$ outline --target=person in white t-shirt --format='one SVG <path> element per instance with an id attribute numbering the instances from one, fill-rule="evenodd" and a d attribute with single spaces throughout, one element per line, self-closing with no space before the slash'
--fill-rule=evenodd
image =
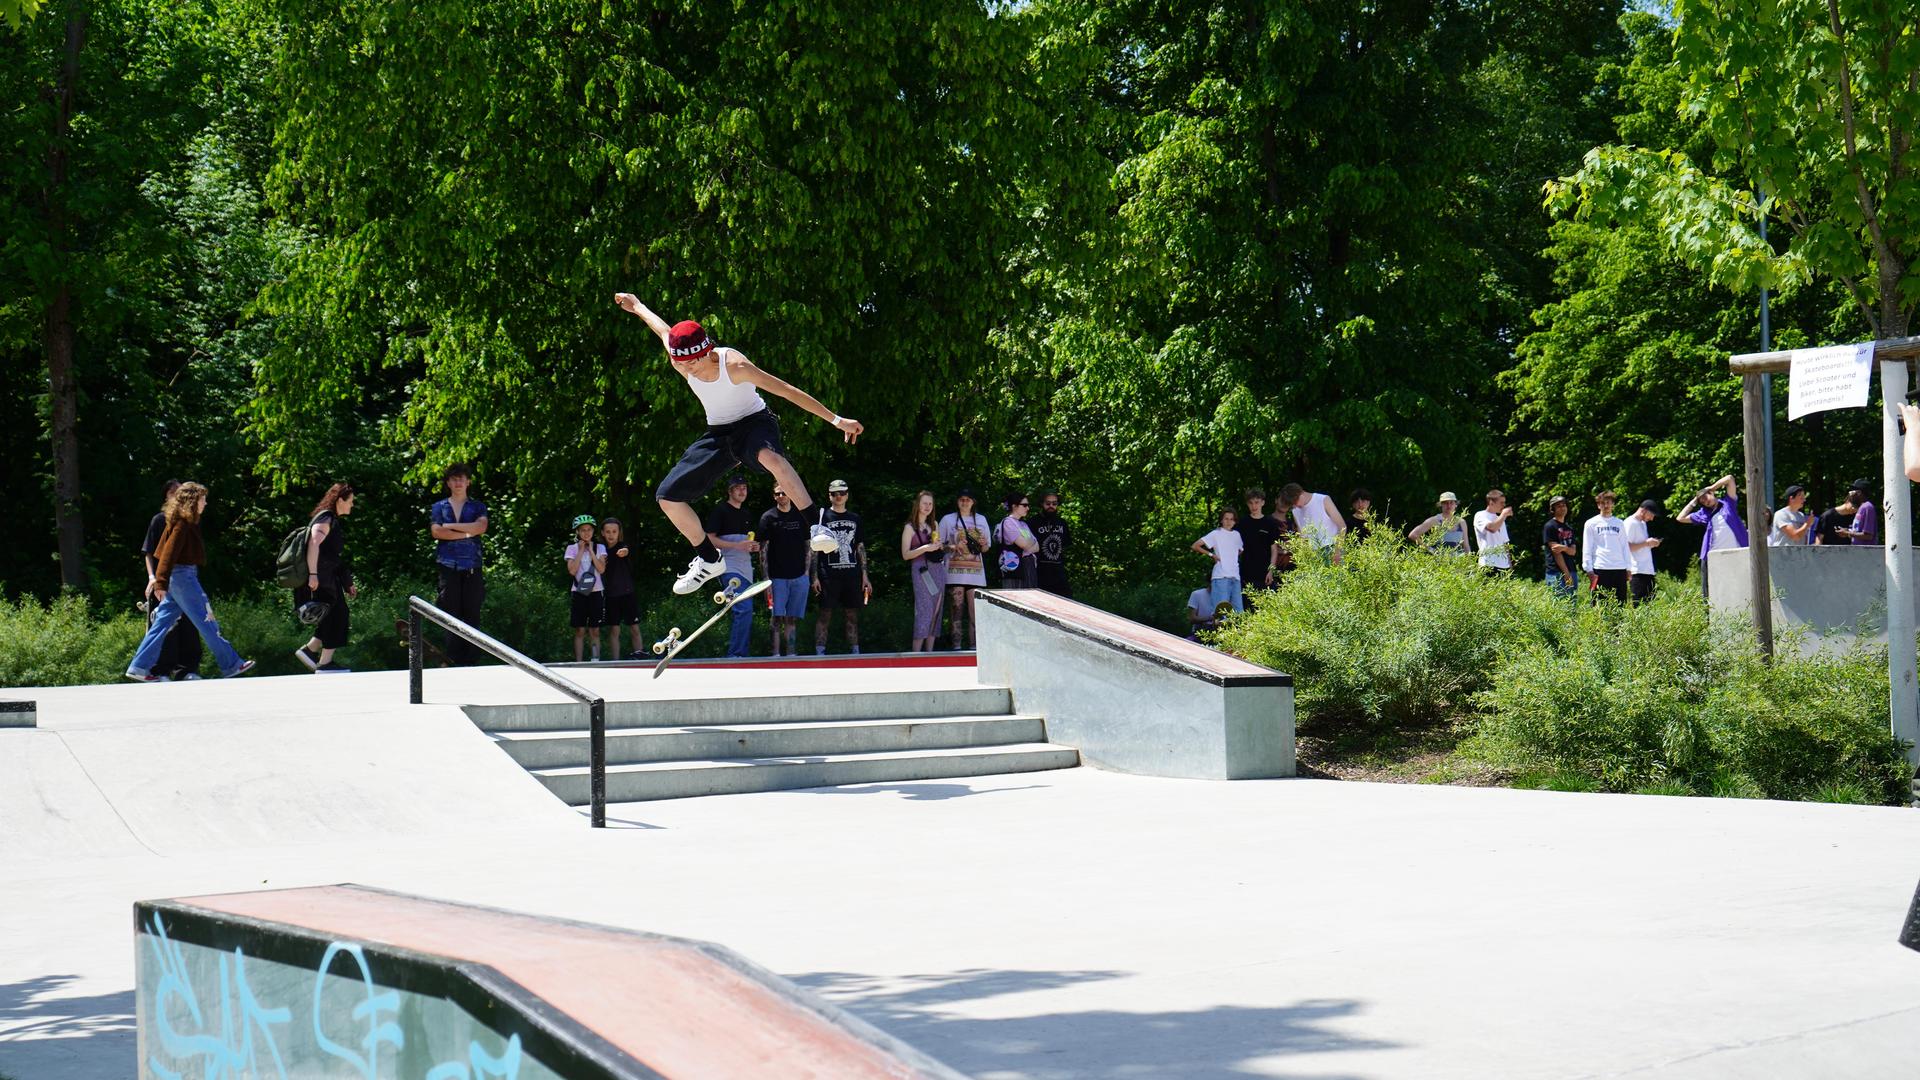
<path id="1" fill-rule="evenodd" d="M 1787 487 L 1785 494 L 1787 504 L 1775 511 L 1767 545 L 1776 547 L 1808 544 L 1815 519 L 1803 509 L 1807 500 L 1806 488 L 1798 484 Z"/>
<path id="2" fill-rule="evenodd" d="M 1209 588 L 1198 588 L 1190 593 L 1187 603 L 1187 609 L 1190 631 L 1188 637 L 1195 640 L 1201 631 L 1209 631 L 1215 628 L 1216 608 Z"/>
<path id="3" fill-rule="evenodd" d="M 1475 540 L 1480 552 L 1479 560 L 1482 566 L 1500 570 L 1510 570 L 1512 565 L 1507 524 L 1512 515 L 1512 508 L 1507 506 L 1503 490 L 1493 489 L 1486 494 L 1486 508 L 1474 515 Z"/>
<path id="4" fill-rule="evenodd" d="M 1628 547 L 1631 565 L 1629 582 L 1631 601 L 1634 605 L 1651 600 L 1656 582 L 1653 550 L 1661 545 L 1662 539 L 1649 536 L 1648 524 L 1658 515 L 1661 508 L 1657 501 L 1649 499 L 1643 501 L 1635 511 L 1624 520 L 1623 537 Z"/>
<path id="5" fill-rule="evenodd" d="M 1234 611 L 1243 611 L 1242 588 L 1239 567 L 1239 559 L 1244 539 L 1235 529 L 1237 522 L 1237 512 L 1230 510 L 1221 511 L 1218 527 L 1193 543 L 1191 550 L 1208 556 L 1213 560 L 1210 593 L 1215 604 L 1228 603 Z"/>
<path id="6" fill-rule="evenodd" d="M 1310 538 L 1318 551 L 1325 557 L 1337 563 L 1339 555 L 1335 545 L 1347 530 L 1347 524 L 1330 497 L 1323 493 L 1308 492 L 1301 484 L 1289 483 L 1281 489 L 1275 513 L 1290 511 L 1299 532 Z"/>
<path id="7" fill-rule="evenodd" d="M 1599 513 L 1585 522 L 1581 547 L 1583 570 L 1589 574 L 1592 600 L 1597 603 L 1603 592 L 1610 593 L 1623 605 L 1629 601 L 1629 576 L 1632 564 L 1631 553 L 1624 539 L 1625 524 L 1612 513 L 1617 500 L 1614 492 L 1604 491 L 1595 496 Z"/>

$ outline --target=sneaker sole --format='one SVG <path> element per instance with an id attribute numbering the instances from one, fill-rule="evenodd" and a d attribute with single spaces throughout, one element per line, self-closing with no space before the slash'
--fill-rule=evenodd
<path id="1" fill-rule="evenodd" d="M 294 654 L 297 660 L 298 660 L 311 671 L 316 673 L 320 670 L 318 662 L 314 659 L 302 648 L 297 648 Z"/>

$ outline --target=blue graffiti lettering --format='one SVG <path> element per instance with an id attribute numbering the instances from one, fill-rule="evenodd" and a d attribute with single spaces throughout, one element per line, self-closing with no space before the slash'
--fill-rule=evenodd
<path id="1" fill-rule="evenodd" d="M 327 949 L 317 969 L 313 983 L 312 1024 L 316 1043 L 324 1053 L 353 1065 L 364 1080 L 377 1080 L 381 1046 L 391 1046 L 398 1050 L 405 1046 L 404 1032 L 394 1020 L 384 1018 L 386 1014 L 398 1014 L 399 994 L 392 990 L 382 991 L 374 982 L 361 944 L 335 942 Z M 357 1045 L 366 1052 L 364 1058 L 329 1038 L 324 1029 L 322 1011 L 326 979 L 336 957 L 344 954 L 355 962 L 366 998 L 354 1006 L 351 1014 L 354 1021 L 365 1025 L 365 1033 Z"/>
<path id="2" fill-rule="evenodd" d="M 149 941 L 160 975 L 153 994 L 153 1009 L 161 1050 L 148 1058 L 151 1069 L 163 1080 L 180 1080 L 185 1075 L 215 1080 L 226 1077 L 286 1077 L 286 1069 L 271 1027 L 290 1023 L 291 1011 L 285 1008 L 262 1008 L 247 979 L 245 953 L 240 949 L 219 956 L 219 996 L 220 1024 L 217 1033 L 207 1030 L 207 1010 L 203 1008 L 178 944 L 170 939 L 160 915 L 156 912 L 148 922 Z M 191 1021 L 192 1032 L 181 1032 L 174 1024 L 174 1005 Z M 196 1065 L 182 1073 L 169 1064 Z"/>
<path id="3" fill-rule="evenodd" d="M 451 1061 L 436 1066 L 427 1073 L 423 1080 L 518 1080 L 521 1062 L 521 1047 L 519 1035 L 515 1034 L 508 1039 L 504 1052 L 498 1057 L 489 1055 L 476 1039 L 469 1042 L 467 1062 Z"/>

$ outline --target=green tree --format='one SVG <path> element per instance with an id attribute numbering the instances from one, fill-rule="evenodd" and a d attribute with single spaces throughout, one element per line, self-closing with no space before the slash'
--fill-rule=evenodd
<path id="1" fill-rule="evenodd" d="M 1574 175 L 1548 187 L 1549 206 L 1606 223 L 1639 223 L 1656 231 L 1682 260 L 1707 271 L 1712 281 L 1743 291 L 1816 277 L 1841 283 L 1854 305 L 1858 325 L 1880 338 L 1905 336 L 1920 292 L 1913 261 L 1920 234 L 1920 180 L 1910 156 L 1920 121 L 1920 45 L 1914 4 L 1873 0 L 1799 0 L 1767 5 L 1747 0 L 1675 0 L 1674 64 L 1682 81 L 1682 104 L 1713 144 L 1712 161 L 1705 165 L 1673 145 L 1597 147 Z M 1787 233 L 1784 252 L 1759 238 L 1757 224 L 1763 212 Z"/>
<path id="2" fill-rule="evenodd" d="M 1027 20 L 973 2 L 936 5 L 783 3 L 755 8 L 652 5 L 616 16 L 597 3 L 511 0 L 421 8 L 385 0 L 268 0 L 264 9 L 285 29 L 274 50 L 276 207 L 317 241 L 267 303 L 283 320 L 281 346 L 260 370 L 250 422 L 272 476 L 296 474 L 325 452 L 306 418 L 355 406 L 363 385 L 400 382 L 399 408 L 385 417 L 387 438 L 410 453 L 413 476 L 430 478 L 449 459 L 478 459 L 521 495 L 516 514 L 551 519 L 589 492 L 626 506 L 648 495 L 702 421 L 646 329 L 611 304 L 615 290 L 633 291 L 670 318 L 699 317 L 723 340 L 869 426 L 862 447 L 970 443 L 974 381 L 1015 290 L 1005 254 L 1021 231 L 1014 182 L 1022 157 L 1046 135 L 1022 65 Z M 802 466 L 818 469 L 826 440 L 788 432 Z"/>
<path id="3" fill-rule="evenodd" d="M 1713 275 L 1677 254 L 1669 237 L 1651 225 L 1565 220 L 1553 224 L 1548 255 L 1554 266 L 1556 297 L 1533 314 L 1534 331 L 1521 341 L 1514 366 L 1498 380 L 1516 399 L 1508 445 L 1530 490 L 1561 489 L 1576 500 L 1609 487 L 1635 503 L 1648 496 L 1675 506 L 1691 490 L 1740 467 L 1740 381 L 1726 370 L 1726 355 L 1758 347 L 1757 297 L 1714 283 Z M 1718 157 L 1709 129 L 1682 104 L 1690 93 L 1671 26 L 1650 13 L 1631 13 L 1621 20 L 1631 44 L 1627 60 L 1602 67 L 1598 85 L 1621 109 L 1613 121 L 1620 144 L 1666 146 L 1704 175 Z M 1873 416 L 1834 413 L 1789 425 L 1781 415 L 1776 422 L 1776 473 L 1786 482 L 1810 483 L 1817 501 L 1836 495 L 1834 487 L 1869 469 Z M 1789 348 L 1843 334 L 1852 309 L 1833 289 L 1788 282 L 1788 292 L 1774 296 L 1773 318 L 1776 343 Z M 1658 554 L 1672 569 L 1682 570 L 1691 560 L 1685 544 L 1676 544 Z"/>

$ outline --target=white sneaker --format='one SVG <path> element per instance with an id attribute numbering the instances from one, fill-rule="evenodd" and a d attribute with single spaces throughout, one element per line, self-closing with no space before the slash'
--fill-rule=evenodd
<path id="1" fill-rule="evenodd" d="M 828 553 L 837 552 L 840 548 L 840 542 L 834 532 L 821 524 L 816 524 L 811 527 L 810 546 L 813 551 L 820 553 Z"/>
<path id="2" fill-rule="evenodd" d="M 677 578 L 673 588 L 674 593 L 684 595 L 698 591 L 704 583 L 724 572 L 725 566 L 722 561 L 706 561 L 697 556 L 690 561 L 687 571 Z"/>

